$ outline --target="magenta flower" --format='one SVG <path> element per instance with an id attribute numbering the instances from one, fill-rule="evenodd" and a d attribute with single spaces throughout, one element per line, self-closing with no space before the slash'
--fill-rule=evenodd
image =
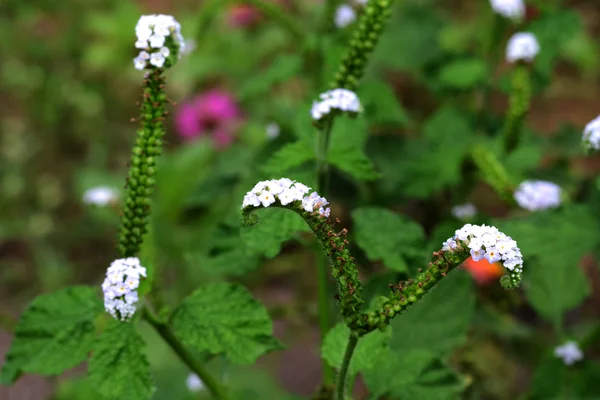
<path id="1" fill-rule="evenodd" d="M 241 116 L 241 112 L 234 98 L 227 92 L 220 90 L 210 90 L 195 97 L 188 102 L 181 105 L 178 109 L 175 119 L 176 130 L 184 140 L 192 140 L 207 134 L 211 136 L 218 148 L 224 148 L 230 145 L 234 139 L 234 134 L 240 122 Z"/>
<path id="2" fill-rule="evenodd" d="M 228 12 L 227 19 L 230 26 L 237 27 L 250 27 L 255 25 L 261 20 L 261 15 L 259 11 L 254 7 L 250 5 L 244 4 L 237 4 L 229 7 Z"/>

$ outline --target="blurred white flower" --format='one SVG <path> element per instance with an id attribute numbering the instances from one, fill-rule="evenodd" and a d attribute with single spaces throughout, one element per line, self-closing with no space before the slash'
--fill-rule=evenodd
<path id="1" fill-rule="evenodd" d="M 119 193 L 116 188 L 105 186 L 99 186 L 86 190 L 83 196 L 83 201 L 88 204 L 103 206 L 116 202 L 119 198 Z"/>
<path id="2" fill-rule="evenodd" d="M 591 121 L 585 126 L 583 134 L 582 141 L 584 147 L 589 149 L 600 150 L 600 114 L 598 117 Z"/>
<path id="3" fill-rule="evenodd" d="M 336 109 L 352 113 L 358 113 L 362 111 L 362 107 L 356 93 L 347 89 L 339 88 L 320 94 L 320 101 L 314 102 L 311 111 L 312 118 L 315 120 L 319 120 L 330 113 L 332 110 Z"/>
<path id="4" fill-rule="evenodd" d="M 278 137 L 280 133 L 280 128 L 278 124 L 274 122 L 272 122 L 266 125 L 266 134 L 269 139 L 274 139 Z"/>
<path id="5" fill-rule="evenodd" d="M 196 392 L 203 391 L 205 388 L 203 381 L 195 374 L 194 373 L 190 373 L 187 378 L 186 380 L 186 384 L 188 388 L 191 392 Z"/>
<path id="6" fill-rule="evenodd" d="M 509 40 L 506 50 L 506 60 L 512 63 L 521 60 L 528 61 L 532 61 L 539 52 L 540 48 L 538 41 L 534 34 L 527 32 L 520 32 L 514 34 Z"/>
<path id="7" fill-rule="evenodd" d="M 562 201 L 562 191 L 559 186 L 551 182 L 536 180 L 528 180 L 521 183 L 515 191 L 514 198 L 520 207 L 531 211 L 535 211 L 559 207 Z"/>
<path id="8" fill-rule="evenodd" d="M 356 18 L 356 13 L 353 7 L 347 4 L 343 4 L 338 7 L 335 14 L 335 25 L 340 28 L 344 28 L 354 22 Z"/>
<path id="9" fill-rule="evenodd" d="M 522 18 L 525 14 L 525 5 L 523 0 L 490 0 L 490 4 L 493 10 L 497 13 L 507 18 L 517 20 Z"/>
<path id="10" fill-rule="evenodd" d="M 111 314 L 114 318 L 124 321 L 132 317 L 137 309 L 136 305 L 139 300 L 137 290 L 140 283 L 140 278 L 146 278 L 146 268 L 141 265 L 139 259 L 135 257 L 114 260 L 107 270 L 105 279 L 101 286 L 104 294 L 104 300 L 105 310 Z"/>
<path id="11" fill-rule="evenodd" d="M 555 348 L 554 355 L 559 358 L 561 358 L 566 365 L 571 365 L 578 361 L 583 360 L 583 353 L 578 346 L 577 342 L 573 341 L 568 341 L 562 345 Z"/>
<path id="12" fill-rule="evenodd" d="M 466 204 L 457 205 L 452 208 L 451 212 L 454 217 L 458 219 L 468 219 L 473 217 L 476 215 L 477 211 L 476 207 L 471 203 L 464 203 Z"/>

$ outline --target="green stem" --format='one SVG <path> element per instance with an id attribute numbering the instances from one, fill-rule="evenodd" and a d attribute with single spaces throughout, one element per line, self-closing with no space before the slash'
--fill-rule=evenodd
<path id="1" fill-rule="evenodd" d="M 318 146 L 317 151 L 317 163 L 316 167 L 317 181 L 317 190 L 320 195 L 324 195 L 328 190 L 329 171 L 328 158 L 328 154 L 331 136 L 331 132 L 333 127 L 334 118 L 333 114 L 326 117 L 325 124 L 321 132 L 318 134 L 317 141 Z"/>
<path id="2" fill-rule="evenodd" d="M 329 260 L 319 251 L 317 254 L 317 264 L 318 302 L 319 325 L 321 344 L 330 328 L 331 315 L 330 314 L 328 275 L 328 264 Z M 333 383 L 333 370 L 325 360 L 322 360 L 323 378 L 324 384 L 329 384 Z"/>
<path id="3" fill-rule="evenodd" d="M 230 0 L 230 2 L 251 5 L 260 11 L 269 18 L 275 21 L 288 31 L 299 43 L 303 43 L 304 39 L 305 31 L 302 26 L 297 23 L 295 19 L 294 19 L 279 7 L 273 4 L 258 0 Z"/>
<path id="4" fill-rule="evenodd" d="M 353 333 L 351 333 L 347 344 L 342 363 L 339 373 L 337 382 L 334 400 L 345 400 L 345 393 L 346 381 L 351 360 L 359 339 L 359 336 Z"/>
<path id="5" fill-rule="evenodd" d="M 210 374 L 187 350 L 175 335 L 167 324 L 158 320 L 158 318 L 145 306 L 143 317 L 157 332 L 165 341 L 185 364 L 200 378 L 205 386 L 215 399 L 226 400 L 228 398 L 218 382 Z"/>

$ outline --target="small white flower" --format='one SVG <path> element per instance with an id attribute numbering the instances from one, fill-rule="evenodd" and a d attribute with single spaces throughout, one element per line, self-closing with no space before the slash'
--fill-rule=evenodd
<path id="1" fill-rule="evenodd" d="M 455 231 L 455 235 L 442 243 L 442 251 L 453 251 L 456 249 L 469 249 L 471 257 L 475 261 L 479 261 L 485 258 L 488 262 L 493 263 L 501 261 L 504 267 L 510 271 L 508 275 L 512 285 L 516 285 L 521 280 L 523 260 L 520 250 L 517 246 L 517 243 L 510 237 L 501 232 L 496 228 L 491 226 L 466 224 L 461 228 Z"/>
<path id="2" fill-rule="evenodd" d="M 457 205 L 452 208 L 451 212 L 454 217 L 461 220 L 471 219 L 476 215 L 477 211 L 476 207 L 471 203 L 464 203 L 466 204 Z"/>
<path id="3" fill-rule="evenodd" d="M 356 93 L 355 93 L 347 89 L 339 88 L 320 94 L 320 101 L 314 101 L 311 111 L 311 115 L 314 120 L 319 120 L 321 119 L 336 109 L 342 111 L 353 113 L 358 113 L 362 111 L 362 107 Z"/>
<path id="4" fill-rule="evenodd" d="M 274 122 L 272 122 L 266 125 L 266 136 L 270 139 L 272 140 L 278 137 L 280 133 L 280 128 L 278 124 Z"/>
<path id="5" fill-rule="evenodd" d="M 562 345 L 555 348 L 554 353 L 555 356 L 562 359 L 565 364 L 570 366 L 576 362 L 583 359 L 583 354 L 576 341 L 568 341 Z"/>
<path id="6" fill-rule="evenodd" d="M 101 206 L 105 206 L 112 203 L 118 201 L 119 195 L 118 191 L 114 188 L 106 186 L 99 186 L 87 190 L 83 196 L 83 201 L 86 203 Z"/>
<path id="7" fill-rule="evenodd" d="M 514 34 L 509 40 L 506 50 L 506 61 L 513 63 L 520 60 L 527 61 L 532 61 L 539 52 L 540 48 L 539 44 L 534 34 L 527 32 L 520 32 Z"/>
<path id="8" fill-rule="evenodd" d="M 600 115 L 591 121 L 585 126 L 582 139 L 582 143 L 585 148 L 596 150 L 600 150 Z"/>
<path id="9" fill-rule="evenodd" d="M 493 10 L 497 13 L 505 17 L 510 19 L 517 20 L 521 19 L 525 14 L 525 5 L 523 0 L 490 0 L 490 4 Z"/>
<path id="10" fill-rule="evenodd" d="M 149 47 L 148 41 L 146 40 L 139 40 L 135 42 L 135 47 L 139 49 L 145 49 Z"/>
<path id="11" fill-rule="evenodd" d="M 186 380 L 186 384 L 188 388 L 191 392 L 198 392 L 204 390 L 205 388 L 203 381 L 195 374 L 191 373 L 192 374 L 189 374 Z"/>
<path id="12" fill-rule="evenodd" d="M 170 51 L 168 47 L 161 47 L 159 51 L 165 58 L 169 56 L 170 55 Z"/>
<path id="13" fill-rule="evenodd" d="M 165 42 L 165 36 L 159 35 L 155 33 L 149 39 L 149 41 L 150 47 L 155 48 L 160 48 L 164 46 Z"/>
<path id="14" fill-rule="evenodd" d="M 278 201 L 281 205 L 286 206 L 294 202 L 299 201 L 303 209 L 308 212 L 313 213 L 318 212 L 321 217 L 329 217 L 331 211 L 330 208 L 326 207 L 329 203 L 326 198 L 320 196 L 315 192 L 310 193 L 311 189 L 305 185 L 291 180 L 287 178 L 276 179 L 258 182 L 244 197 L 242 204 L 242 208 L 251 207 L 260 207 L 258 206 L 268 207 Z"/>
<path id="15" fill-rule="evenodd" d="M 134 256 L 129 258 L 119 259 L 113 261 L 107 270 L 106 278 L 101 286 L 104 294 L 104 300 L 105 310 L 111 314 L 114 318 L 124 321 L 129 319 L 136 312 L 136 305 L 139 300 L 137 290 L 140 283 L 140 277 L 146 277 L 146 270 Z"/>
<path id="16" fill-rule="evenodd" d="M 536 211 L 559 207 L 562 201 L 562 191 L 559 186 L 551 182 L 536 180 L 529 180 L 521 183 L 515 191 L 514 198 L 520 207 L 532 211 Z"/>
<path id="17" fill-rule="evenodd" d="M 150 64 L 151 64 L 159 68 L 160 68 L 164 65 L 165 59 L 165 57 L 159 52 L 155 52 L 150 55 Z"/>
<path id="18" fill-rule="evenodd" d="M 275 201 L 275 197 L 272 193 L 267 190 L 263 190 L 259 196 L 258 197 L 258 198 L 263 206 L 263 207 L 267 207 L 274 203 Z"/>
<path id="19" fill-rule="evenodd" d="M 343 4 L 338 7 L 336 11 L 334 21 L 335 19 L 335 25 L 339 28 L 343 28 L 349 25 L 356 20 L 356 13 L 353 7 L 347 4 Z"/>

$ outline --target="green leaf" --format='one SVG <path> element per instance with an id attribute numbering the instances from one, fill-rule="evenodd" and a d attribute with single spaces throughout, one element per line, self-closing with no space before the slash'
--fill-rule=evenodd
<path id="1" fill-rule="evenodd" d="M 459 393 L 465 388 L 464 380 L 454 371 L 439 360 L 431 363 L 427 369 L 423 371 L 417 380 L 413 383 L 401 387 L 393 391 L 393 399 L 408 399 L 431 400 L 454 400 L 459 398 Z"/>
<path id="2" fill-rule="evenodd" d="M 453 272 L 443 279 L 428 293 L 418 302 L 402 315 L 392 320 L 391 324 L 393 331 L 390 347 L 399 352 L 408 352 L 409 350 L 422 349 L 430 351 L 437 355 L 446 355 L 464 342 L 468 328 L 474 312 L 475 298 L 471 277 L 461 270 Z"/>
<path id="3" fill-rule="evenodd" d="M 380 80 L 370 79 L 361 83 L 359 90 L 359 97 L 363 106 L 367 120 L 371 123 L 392 123 L 402 127 L 408 124 L 410 120 L 403 107 L 396 96 L 392 87 L 388 84 Z"/>
<path id="4" fill-rule="evenodd" d="M 402 390 L 406 385 L 415 384 L 423 371 L 431 364 L 434 359 L 434 355 L 429 351 L 421 349 L 400 353 L 393 351 L 389 351 L 379 354 L 375 363 L 376 367 L 366 370 L 363 374 L 364 381 L 370 392 L 375 398 Z"/>
<path id="5" fill-rule="evenodd" d="M 328 161 L 342 171 L 347 173 L 355 179 L 361 181 L 367 181 L 379 179 L 380 174 L 375 170 L 371 161 L 364 152 L 364 148 L 368 135 L 368 127 L 366 119 L 362 116 L 356 118 L 342 117 L 336 118 L 331 134 L 331 141 L 328 156 Z"/>
<path id="6" fill-rule="evenodd" d="M 360 339 L 354 352 L 349 368 L 349 374 L 352 376 L 360 372 L 370 369 L 381 354 L 386 352 L 388 341 L 390 337 L 390 331 L 389 329 L 384 332 L 378 331 L 373 331 Z M 327 361 L 329 365 L 337 369 L 341 367 L 346 347 L 350 333 L 349 329 L 342 323 L 337 323 L 326 335 L 322 345 L 321 352 L 322 358 Z"/>
<path id="7" fill-rule="evenodd" d="M 400 151 L 386 160 L 383 170 L 383 180 L 389 180 L 389 184 L 402 188 L 401 193 L 405 196 L 424 198 L 445 187 L 459 182 L 461 164 L 472 144 L 473 134 L 469 121 L 461 112 L 450 106 L 444 106 L 436 111 L 424 125 L 424 139 L 414 139 L 406 141 Z"/>
<path id="8" fill-rule="evenodd" d="M 439 74 L 439 81 L 445 86 L 455 89 L 464 90 L 473 88 L 484 82 L 488 74 L 486 63 L 480 59 L 473 58 L 471 59 L 463 59 L 453 61 L 444 65 Z"/>
<path id="9" fill-rule="evenodd" d="M 576 205 L 562 207 L 558 210 L 535 213 L 525 217 L 506 221 L 499 221 L 497 225 L 502 231 L 516 240 L 525 258 L 525 291 L 528 299 L 540 314 L 557 322 L 564 312 L 577 306 L 590 294 L 590 288 L 583 272 L 578 266 L 581 257 L 596 246 L 598 242 L 598 225 L 594 216 L 587 207 Z"/>
<path id="10" fill-rule="evenodd" d="M 259 263 L 259 256 L 245 247 L 241 239 L 238 239 L 239 246 L 225 249 L 213 255 L 209 255 L 201 253 L 192 254 L 188 254 L 187 258 L 189 263 L 203 272 L 207 275 L 216 277 L 223 276 L 231 276 L 229 277 L 241 276 L 256 269 Z"/>
<path id="11" fill-rule="evenodd" d="M 307 162 L 315 158 L 314 149 L 304 140 L 299 140 L 295 142 L 286 144 L 273 154 L 263 167 L 263 171 L 268 174 L 274 175 L 283 174 L 293 168 L 298 167 Z"/>
<path id="12" fill-rule="evenodd" d="M 94 352 L 89 364 L 89 378 L 96 390 L 102 395 L 109 399 L 146 400 L 150 399 L 155 389 L 145 351 L 145 344 L 133 322 L 121 322 L 112 320 L 110 325 L 101 335 L 94 345 Z"/>
<path id="13" fill-rule="evenodd" d="M 424 265 L 427 255 L 425 249 L 425 235 L 422 227 L 409 218 L 385 209 L 373 207 L 367 207 L 354 210 L 352 216 L 354 223 L 354 237 L 359 247 L 364 250 L 370 261 L 382 261 L 386 267 L 401 272 L 407 272 L 409 264 L 417 264 L 416 269 Z"/>
<path id="14" fill-rule="evenodd" d="M 259 254 L 263 254 L 268 258 L 272 258 L 278 255 L 281 249 L 283 243 L 293 238 L 300 232 L 310 232 L 310 229 L 301 217 L 292 211 L 279 208 L 268 208 L 255 211 L 259 218 L 258 223 L 251 227 L 243 227 L 241 230 L 241 236 L 248 249 Z"/>
<path id="15" fill-rule="evenodd" d="M 224 353 L 231 362 L 241 364 L 250 364 L 255 362 L 258 357 L 272 350 L 280 349 L 281 345 L 272 335 L 272 322 L 264 306 L 254 299 L 247 289 L 237 284 L 219 283 L 200 288 L 187 297 L 174 312 L 171 319 L 174 331 L 184 343 L 195 348 L 200 351 L 206 351 L 212 354 L 219 354 Z"/>
<path id="16" fill-rule="evenodd" d="M 291 78 L 302 70 L 302 58 L 297 54 L 282 53 L 272 61 L 273 62 L 267 70 L 263 71 L 259 74 L 254 75 L 251 79 L 246 79 L 243 84 L 238 90 L 238 96 L 244 101 L 264 95 L 270 91 L 276 85 L 282 83 Z"/>
<path id="17" fill-rule="evenodd" d="M 47 375 L 58 375 L 66 370 L 74 367 L 86 360 L 95 338 L 95 328 L 93 322 L 97 315 L 103 311 L 102 303 L 95 289 L 84 286 L 74 286 L 54 293 L 44 294 L 36 297 L 22 315 L 15 330 L 15 336 L 6 357 L 5 363 L 0 374 L 0 383 L 9 385 L 14 382 L 23 372 Z"/>

